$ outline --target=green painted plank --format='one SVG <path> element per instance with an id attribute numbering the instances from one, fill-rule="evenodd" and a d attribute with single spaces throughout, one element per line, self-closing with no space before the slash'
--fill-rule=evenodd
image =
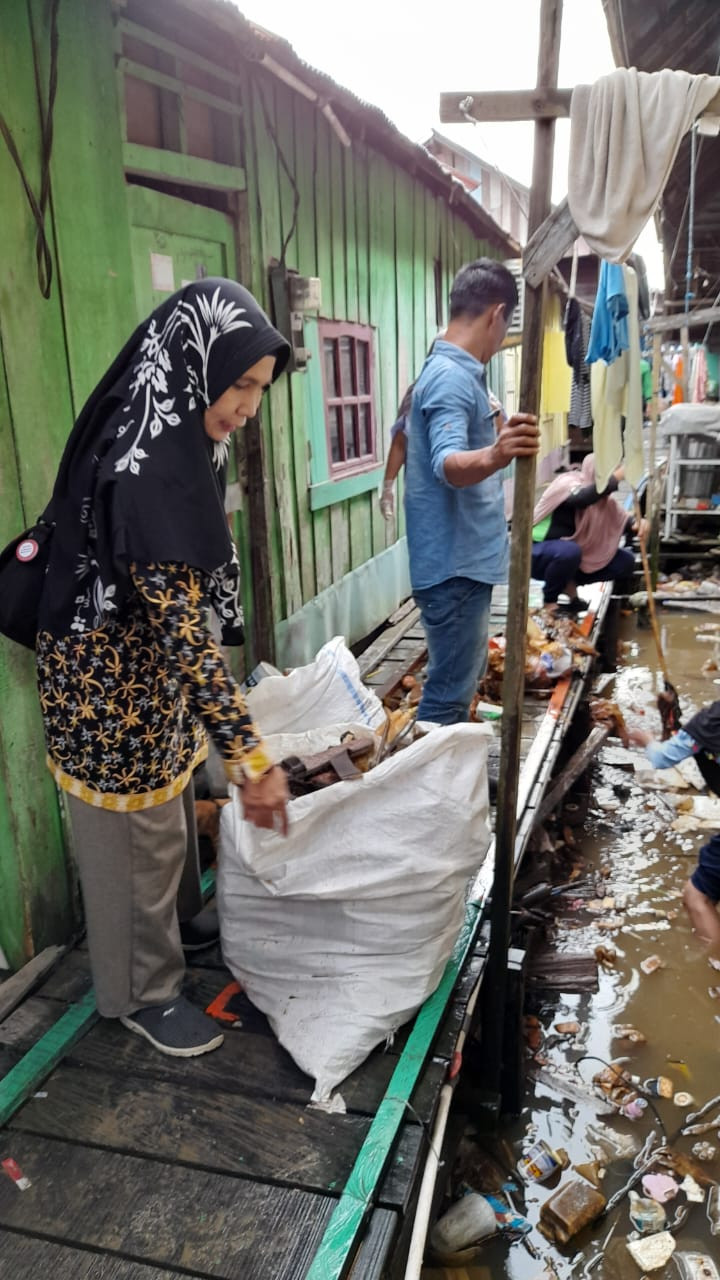
<path id="1" fill-rule="evenodd" d="M 345 182 L 345 148 L 323 119 L 319 124 L 320 129 L 324 128 L 328 131 L 329 153 L 332 277 L 333 285 L 332 299 L 333 315 L 340 320 L 348 320 L 348 270 L 347 221 Z M 334 504 L 330 509 L 331 549 L 333 582 L 338 582 L 351 568 L 349 512 L 346 505 Z"/>
<path id="2" fill-rule="evenodd" d="M 354 569 L 372 558 L 372 521 L 374 507 L 378 504 L 377 491 L 382 479 L 382 468 L 372 474 L 376 476 L 376 480 L 366 493 L 353 498 L 349 504 L 350 542 L 351 564 Z"/>
<path id="3" fill-rule="evenodd" d="M 110 5 L 92 0 L 74 0 L 59 7 L 58 89 L 55 105 L 51 170 L 53 215 L 57 242 L 71 383 L 76 414 L 136 324 L 129 232 L 124 195 L 120 125 L 114 69 L 113 34 Z M 36 55 L 42 85 L 47 86 L 49 45 L 45 0 L 30 0 Z"/>
<path id="4" fill-rule="evenodd" d="M 449 231 L 449 212 L 446 202 L 438 200 L 438 238 L 441 269 L 442 307 L 442 321 L 443 327 L 447 324 L 448 316 L 448 299 L 450 284 L 452 276 L 451 269 L 451 247 Z"/>
<path id="5" fill-rule="evenodd" d="M 311 407 L 309 387 L 314 371 L 306 370 L 290 378 L 296 508 L 298 525 L 302 602 L 308 602 L 316 593 L 315 543 L 313 533 L 313 519 L 309 504 L 310 471 Z M 317 119 L 316 107 L 296 96 L 293 104 L 294 142 L 294 172 L 300 198 L 296 240 L 297 266 L 301 275 L 314 276 L 318 275 L 315 237 L 314 144 Z"/>
<path id="6" fill-rule="evenodd" d="M 236 72 L 230 72 L 216 61 L 212 61 L 195 52 L 191 51 L 184 45 L 160 36 L 148 27 L 120 17 L 115 23 L 118 33 L 134 37 L 151 46 L 169 54 L 174 57 L 180 57 L 183 62 L 207 72 L 216 80 L 223 81 L 237 88 L 238 77 Z"/>
<path id="7" fill-rule="evenodd" d="M 199 88 L 186 79 L 182 83 L 176 78 L 122 55 L 117 61 L 116 66 L 120 76 L 126 75 L 164 89 L 180 98 L 185 98 L 198 101 L 220 112 L 233 116 L 242 116 L 242 109 L 235 103 Z"/>
<path id="8" fill-rule="evenodd" d="M 329 132 L 323 120 L 319 120 L 316 113 L 313 132 L 314 144 L 315 236 L 317 271 L 322 287 L 322 317 L 335 318 L 333 307 L 333 271 L 331 242 Z M 311 475 L 314 483 L 329 479 L 320 354 L 315 335 L 315 358 L 311 360 L 308 372 L 308 393 L 311 399 L 309 412 L 312 424 L 312 440 Z M 316 593 L 320 592 L 333 583 L 330 511 L 323 509 L 313 513 L 313 532 L 315 555 Z M 306 335 L 310 326 L 306 324 Z"/>
<path id="9" fill-rule="evenodd" d="M 285 616 L 289 616 L 302 606 L 303 600 L 301 577 L 301 546 L 298 523 L 295 470 L 294 431 L 291 383 L 305 376 L 301 373 L 292 373 L 282 379 L 273 389 L 273 423 L 275 454 L 274 487 L 280 524 L 285 582 Z M 277 83 L 273 99 L 274 125 L 279 149 L 292 173 L 294 166 L 294 141 L 293 108 L 297 94 Z M 293 225 L 294 191 L 278 155 L 278 190 L 281 245 Z M 286 252 L 288 266 L 295 265 L 297 258 L 297 222 Z"/>
<path id="10" fill-rule="evenodd" d="M 345 149 L 335 134 L 323 119 L 318 122 L 318 129 L 327 131 L 328 141 L 331 221 L 330 226 L 332 266 L 332 315 L 339 320 L 348 320 L 347 264 L 346 241 L 346 213 L 344 179 Z"/>
<path id="11" fill-rule="evenodd" d="M 394 221 L 394 178 L 393 167 L 386 158 L 376 153 L 370 153 L 368 159 L 368 187 L 371 194 L 368 215 L 370 298 L 370 320 L 375 329 L 375 403 L 377 415 L 376 428 L 382 459 L 388 455 L 390 426 L 394 422 L 399 399 L 398 392 L 396 332 L 397 316 L 395 285 Z M 373 537 L 373 551 L 376 555 L 394 540 L 394 534 L 374 503 L 372 515 Z"/>
<path id="12" fill-rule="evenodd" d="M 410 380 L 415 379 L 423 363 L 429 343 L 429 337 L 426 320 L 428 297 L 433 298 L 434 290 L 432 270 L 432 250 L 428 251 L 426 243 L 425 207 L 430 198 L 426 188 L 414 181 L 412 195 L 413 241 L 412 257 L 413 295 L 412 353 L 411 361 Z"/>
<path id="13" fill-rule="evenodd" d="M 397 312 L 398 385 L 397 400 L 403 396 L 407 387 L 414 378 L 416 365 L 414 347 L 414 298 L 415 286 L 413 229 L 414 225 L 414 194 L 412 178 L 399 170 L 395 177 L 395 249 L 396 257 L 395 268 Z"/>
<path id="14" fill-rule="evenodd" d="M 408 175 L 399 172 L 396 177 L 395 226 L 397 296 L 398 388 L 398 400 L 403 397 L 408 386 L 416 377 L 422 364 L 417 357 L 420 336 L 416 331 L 416 313 L 424 312 L 424 298 L 421 299 L 425 279 L 424 250 L 424 220 L 421 235 L 414 225 L 419 221 L 416 211 L 416 186 Z M 396 493 L 396 522 L 399 537 L 404 533 L 404 512 L 402 504 L 402 477 Z M 417 238 L 420 257 L 416 265 L 415 254 L 415 239 Z"/>
<path id="15" fill-rule="evenodd" d="M 238 197 L 237 249 L 240 258 L 238 277 L 259 301 L 267 303 L 267 281 L 262 256 L 259 203 L 252 112 L 253 106 L 252 81 L 243 76 L 237 85 L 244 112 L 243 150 L 246 170 L 247 188 L 245 195 Z M 262 531 L 251 530 L 248 502 L 244 500 L 235 520 L 241 573 L 241 594 L 245 619 L 245 629 L 248 640 L 245 647 L 246 656 L 252 664 L 262 656 L 253 653 L 254 601 L 251 553 L 251 538 L 260 536 Z M 240 469 L 245 466 L 246 438 L 236 433 L 234 449 Z M 268 407 L 263 405 L 262 414 L 263 421 L 267 417 Z"/>
<path id="16" fill-rule="evenodd" d="M 50 299 L 44 300 L 38 287 L 35 254 L 35 227 L 19 177 L 5 146 L 0 145 L 0 190 L 3 194 L 0 255 L 0 546 L 38 515 L 49 499 L 58 459 L 73 420 L 57 273 L 57 258 L 50 215 L 45 222 L 56 268 Z M 71 930 L 73 920 L 61 825 L 54 785 L 45 766 L 45 749 L 31 653 L 0 637 L 0 944 L 15 969 L 46 945 L 63 940 Z M 17 4 L 3 22 L 3 38 L 0 42 L 0 83 L 3 87 L 4 113 L 15 138 L 32 190 L 39 193 L 41 144 L 32 35 L 26 5 Z"/>
<path id="17" fill-rule="evenodd" d="M 343 152 L 344 169 L 347 305 L 348 319 L 359 324 L 361 316 L 359 258 L 360 253 L 358 208 L 362 197 L 356 178 L 356 166 L 354 149 L 348 148 Z M 354 569 L 372 557 L 372 504 L 374 500 L 374 492 L 382 476 L 382 468 L 375 470 L 376 480 L 369 483 L 366 475 L 366 485 L 362 491 L 362 496 L 355 496 L 348 504 L 348 514 L 350 565 Z M 361 249 L 366 252 L 366 244 Z"/>
<path id="18" fill-rule="evenodd" d="M 160 227 L 181 235 L 206 240 L 214 240 L 225 243 L 232 243 L 232 228 L 227 215 L 219 211 L 162 193 L 143 186 L 129 184 L 126 189 L 129 214 L 132 226 L 156 229 Z M 232 260 L 234 265 L 235 254 L 233 245 Z"/>
<path id="19" fill-rule="evenodd" d="M 477 904 L 468 904 L 463 927 L 439 985 L 417 1015 L 411 1033 L 391 1079 L 385 1096 L 375 1116 L 305 1280 L 340 1280 L 376 1194 L 376 1190 L 404 1117 L 406 1109 L 461 969 L 474 943 L 480 920 Z"/>
<path id="20" fill-rule="evenodd" d="M 123 161 L 125 168 L 129 173 L 197 187 L 241 192 L 246 186 L 246 174 L 243 168 L 171 151 L 125 142 L 122 146 Z"/>
<path id="21" fill-rule="evenodd" d="M 35 259 L 35 225 L 17 172 L 4 144 L 0 148 L 0 189 L 3 193 L 2 235 L 0 239 L 0 321 L 8 392 L 15 435 L 18 473 L 24 513 L 28 523 L 42 511 L 50 496 L 58 459 L 73 421 L 57 275 L 57 259 L 50 216 L 45 220 L 56 269 L 50 298 L 46 301 L 39 292 Z M 31 188 L 39 193 L 41 141 L 32 38 L 25 5 L 16 5 L 11 26 L 6 20 L 0 47 L 0 77 L 8 125 L 13 132 Z M 42 360 L 28 360 L 28 335 L 32 335 L 36 350 L 43 352 Z M 7 507 L 4 476 L 1 509 Z"/>
<path id="22" fill-rule="evenodd" d="M 355 169 L 355 212 L 357 251 L 358 320 L 364 324 L 370 324 L 370 293 L 371 287 L 370 264 L 370 208 L 369 157 L 367 145 L 354 140 L 352 151 Z"/>
<path id="23" fill-rule="evenodd" d="M 438 215 L 439 198 L 427 193 L 425 205 L 425 225 L 426 247 L 428 267 L 428 285 L 425 296 L 426 308 L 425 320 L 427 349 L 432 339 L 436 336 L 438 328 L 436 317 L 436 299 L 435 262 L 440 256 L 440 242 Z"/>
<path id="24" fill-rule="evenodd" d="M 0 1081 L 0 1126 L 4 1126 L 27 1098 L 31 1096 L 63 1057 L 97 1020 L 99 1016 L 95 1005 L 94 992 L 90 992 L 68 1009 L 49 1030 Z"/>
<path id="25" fill-rule="evenodd" d="M 376 467 L 371 470 L 346 477 L 338 480 L 321 482 L 310 487 L 310 503 L 312 511 L 317 511 L 367 492 L 376 490 L 382 478 L 384 467 Z"/>
<path id="26" fill-rule="evenodd" d="M 350 321 L 358 323 L 360 319 L 360 311 L 358 293 L 358 260 L 357 195 L 355 177 L 355 160 L 353 148 L 340 148 L 340 161 L 342 165 L 342 181 L 345 213 L 344 226 L 344 235 L 346 254 L 346 269 L 345 273 L 346 291 L 346 318 Z"/>
<path id="27" fill-rule="evenodd" d="M 333 581 L 337 582 L 351 569 L 349 515 L 346 503 L 331 505 L 330 512 L 331 546 Z"/>
<path id="28" fill-rule="evenodd" d="M 278 195 L 278 168 L 275 147 L 266 125 L 265 112 L 272 122 L 274 107 L 273 83 L 267 75 L 253 75 L 250 87 L 248 120 L 252 127 L 252 145 L 254 149 L 254 175 L 256 187 L 250 209 L 250 218 L 258 220 L 260 231 L 257 260 L 259 271 L 258 283 L 260 291 L 257 295 L 260 301 L 268 295 L 268 270 L 271 259 L 279 259 L 282 241 Z M 263 444 L 266 478 L 266 507 L 268 515 L 271 580 L 273 615 L 276 621 L 286 616 L 285 577 L 283 557 L 283 538 L 272 482 L 276 467 L 276 415 L 282 414 L 282 403 L 278 396 L 278 389 L 276 385 L 265 398 L 263 409 Z M 271 312 L 269 296 L 266 309 Z"/>

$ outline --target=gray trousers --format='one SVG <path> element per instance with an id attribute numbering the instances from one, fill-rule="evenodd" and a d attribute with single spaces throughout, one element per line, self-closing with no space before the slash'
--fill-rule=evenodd
<path id="1" fill-rule="evenodd" d="M 90 961 L 98 1011 L 105 1017 L 116 1017 L 173 999 L 180 993 L 185 967 L 178 922 L 189 920 L 202 909 L 202 901 L 193 787 L 191 782 L 180 797 L 149 809 L 125 813 L 96 808 L 71 795 L 66 794 L 84 903 Z"/>

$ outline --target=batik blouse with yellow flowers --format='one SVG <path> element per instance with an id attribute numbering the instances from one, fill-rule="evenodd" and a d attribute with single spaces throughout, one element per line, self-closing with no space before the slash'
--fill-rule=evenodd
<path id="1" fill-rule="evenodd" d="M 38 680 L 50 769 L 59 786 L 92 805 L 121 812 L 154 807 L 180 794 L 207 753 L 206 729 L 222 756 L 229 777 L 234 781 L 261 776 L 271 764 L 237 684 L 208 628 L 207 618 L 210 605 L 205 574 L 181 564 L 132 566 L 133 590 L 121 613 L 91 632 L 59 639 L 41 632 L 37 644 Z"/>

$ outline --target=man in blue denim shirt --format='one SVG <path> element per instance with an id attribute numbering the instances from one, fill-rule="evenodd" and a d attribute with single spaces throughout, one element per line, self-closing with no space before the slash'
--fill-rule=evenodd
<path id="1" fill-rule="evenodd" d="M 418 713 L 420 719 L 449 724 L 467 720 L 472 698 L 487 661 L 488 618 L 492 585 L 507 578 L 508 541 L 500 473 L 514 457 L 535 455 L 540 442 L 535 416 L 523 414 L 512 416 L 497 433 L 488 398 L 485 365 L 501 346 L 518 297 L 514 278 L 503 265 L 489 259 L 478 259 L 460 269 L 450 291 L 450 322 L 443 340 L 437 341 L 418 378 L 413 394 L 406 468 L 405 506 L 412 592 L 420 610 L 428 646 L 428 673 Z"/>

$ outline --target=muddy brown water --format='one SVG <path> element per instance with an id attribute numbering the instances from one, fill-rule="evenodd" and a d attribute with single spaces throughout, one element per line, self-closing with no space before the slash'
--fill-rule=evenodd
<path id="1" fill-rule="evenodd" d="M 620 928 L 608 932 L 600 926 L 614 911 L 591 917 L 570 900 L 558 914 L 557 948 L 591 955 L 599 944 L 616 949 L 616 968 L 601 973 L 597 995 L 563 995 L 543 1004 L 538 1012 L 544 1033 L 543 1052 L 552 1065 L 575 1063 L 583 1053 L 605 1060 L 627 1058 L 627 1070 L 644 1080 L 664 1074 L 676 1090 L 690 1092 L 696 1103 L 683 1111 L 670 1100 L 656 1099 L 656 1107 L 671 1138 L 687 1114 L 720 1092 L 720 1000 L 710 997 L 709 988 L 720 985 L 720 975 L 709 965 L 707 951 L 694 936 L 681 903 L 682 888 L 695 863 L 700 844 L 712 833 L 699 831 L 681 835 L 669 830 L 673 815 L 662 792 L 641 788 L 632 774 L 602 764 L 593 771 L 593 792 L 586 822 L 576 833 L 578 850 L 588 870 L 609 866 L 606 893 L 625 905 Z M 553 1246 L 535 1229 L 541 1207 L 553 1191 L 544 1185 L 525 1186 L 518 1178 L 514 1204 L 534 1223 L 530 1239 L 540 1256 L 533 1259 L 520 1241 L 511 1244 L 498 1238 L 482 1247 L 475 1261 L 456 1268 L 426 1265 L 422 1280 L 538 1280 L 542 1276 L 581 1277 L 615 1224 L 602 1261 L 589 1273 L 593 1280 L 639 1280 L 644 1274 L 625 1248 L 630 1225 L 627 1199 L 599 1224 L 577 1236 L 565 1250 Z M 567 1150 L 573 1164 L 589 1160 L 587 1126 L 600 1123 L 621 1134 L 633 1133 L 641 1143 L 658 1122 L 649 1109 L 638 1122 L 615 1116 L 598 1118 L 592 1104 L 564 1099 L 544 1084 L 528 1084 L 524 1113 L 502 1133 L 514 1160 L 538 1137 Z M 701 669 L 714 647 L 697 640 L 697 632 L 720 620 L 707 613 L 666 611 L 661 616 L 661 632 L 668 668 L 686 713 L 720 696 L 720 671 L 704 675 Z M 602 695 L 618 701 L 628 721 L 660 734 L 655 699 L 662 686 L 651 632 L 638 629 L 634 617 L 623 620 L 621 662 L 614 683 Z M 686 1225 L 677 1233 L 677 1251 L 702 1251 L 720 1263 L 720 1236 L 711 1236 L 704 1203 L 692 1205 Z M 601 1186 L 608 1198 L 633 1171 L 628 1160 L 611 1165 Z M 613 1036 L 615 1024 L 631 1024 L 648 1038 L 645 1045 L 632 1045 Z M 552 1031 L 558 1021 L 579 1021 L 580 1035 L 571 1042 Z M 702 1138 L 716 1145 L 719 1157 L 703 1167 L 720 1180 L 720 1139 L 715 1129 Z M 655 1280 L 678 1280 L 679 1271 L 673 1258 L 663 1269 L 651 1272 Z M 656 954 L 664 966 L 646 977 L 640 968 L 641 960 Z M 578 1062 L 579 1075 L 589 1082 L 599 1063 Z M 671 1145 L 688 1154 L 697 1137 L 684 1137 Z M 681 1192 L 675 1205 L 685 1202 Z"/>

